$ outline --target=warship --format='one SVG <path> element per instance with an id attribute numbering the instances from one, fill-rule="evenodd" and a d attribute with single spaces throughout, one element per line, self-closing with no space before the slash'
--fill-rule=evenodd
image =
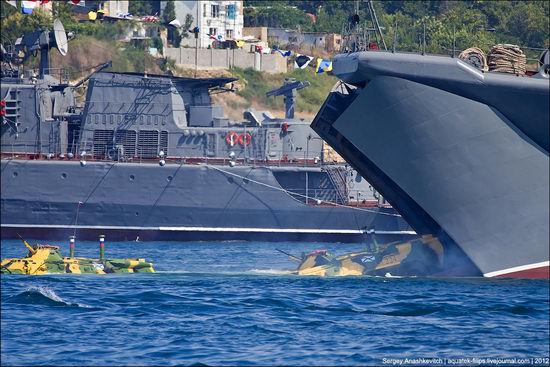
<path id="1" fill-rule="evenodd" d="M 492 277 L 549 278 L 549 85 L 550 55 L 547 49 L 540 58 L 538 72 L 528 76 L 511 64 L 511 72 L 499 72 L 486 69 L 472 58 L 461 59 L 451 56 L 364 50 L 351 50 L 334 57 L 332 72 L 342 81 L 330 94 L 312 122 L 312 128 L 381 193 L 403 216 L 419 235 L 431 235 L 441 240 L 445 253 L 444 266 L 447 274 Z"/>
<path id="2" fill-rule="evenodd" d="M 265 240 L 269 241 L 308 240 L 353 242 L 362 241 L 366 230 L 374 228 L 378 236 L 388 241 L 411 238 L 416 234 L 405 220 L 361 176 L 342 160 L 332 158 L 335 154 L 310 127 L 308 122 L 294 118 L 294 107 L 298 89 L 306 87 L 307 83 L 288 79 L 282 87 L 267 93 L 271 96 L 285 96 L 285 118 L 276 118 L 266 111 L 245 110 L 242 121 L 232 121 L 225 117 L 222 107 L 214 104 L 211 95 L 234 91 L 235 78 L 208 78 L 198 79 L 130 72 L 108 72 L 109 63 L 98 66 L 93 73 L 72 84 L 60 69 L 50 68 L 48 52 L 55 47 L 64 56 L 72 36 L 57 19 L 52 30 L 43 29 L 24 35 L 13 45 L 2 46 L 1 225 L 1 238 L 16 238 L 17 233 L 30 237 L 55 240 L 68 238 L 76 228 L 80 239 L 92 239 L 103 233 L 113 240 Z M 33 54 L 40 54 L 40 71 L 24 70 L 23 63 Z M 84 104 L 76 103 L 76 93 L 86 86 Z"/>

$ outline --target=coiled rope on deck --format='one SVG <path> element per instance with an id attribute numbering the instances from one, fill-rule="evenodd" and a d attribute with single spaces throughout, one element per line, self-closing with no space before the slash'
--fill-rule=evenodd
<path id="1" fill-rule="evenodd" d="M 463 51 L 459 54 L 458 58 L 469 63 L 477 65 L 479 62 L 480 69 L 484 71 L 488 71 L 488 67 L 487 58 L 484 52 L 480 48 L 476 47 L 472 47 Z"/>
<path id="2" fill-rule="evenodd" d="M 517 45 L 507 44 L 498 44 L 493 46 L 489 54 L 488 59 L 489 71 L 508 73 L 512 73 L 518 75 L 525 75 L 526 67 L 526 57 L 522 50 Z"/>

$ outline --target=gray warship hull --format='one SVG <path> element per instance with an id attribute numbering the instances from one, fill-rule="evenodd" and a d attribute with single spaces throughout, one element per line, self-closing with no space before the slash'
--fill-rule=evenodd
<path id="1" fill-rule="evenodd" d="M 419 234 L 435 234 L 445 244 L 463 255 L 463 262 L 455 260 L 452 267 L 464 275 L 523 277 L 548 277 L 549 260 L 549 82 L 547 76 L 521 77 L 497 73 L 483 73 L 470 65 L 459 60 L 445 57 L 377 52 L 362 52 L 337 56 L 333 63 L 333 72 L 346 83 L 331 94 L 312 123 L 313 129 L 384 195 Z"/>
<path id="2" fill-rule="evenodd" d="M 141 163 L 89 162 L 83 167 L 78 161 L 2 159 L 1 227 L 3 238 L 11 238 L 22 235 L 56 239 L 66 239 L 75 232 L 80 239 L 96 239 L 98 234 L 104 234 L 113 240 L 215 240 L 320 241 L 360 242 L 365 240 L 365 229 L 375 228 L 378 237 L 388 241 L 412 237 L 415 233 L 393 208 L 356 208 L 304 202 L 284 189 L 280 182 L 287 174 L 295 183 L 308 174 L 312 188 L 320 186 L 315 177 L 323 177 L 319 168 L 289 167 L 269 167 L 175 164 Z"/>

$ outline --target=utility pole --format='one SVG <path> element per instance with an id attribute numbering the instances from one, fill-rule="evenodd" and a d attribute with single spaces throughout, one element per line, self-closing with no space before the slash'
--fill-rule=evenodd
<path id="1" fill-rule="evenodd" d="M 195 32 L 195 67 L 194 78 L 197 78 L 198 60 L 198 46 L 200 34 L 201 28 L 200 30 L 199 21 L 200 1 L 196 1 L 196 9 L 197 7 L 196 16 L 196 26 L 199 32 Z"/>

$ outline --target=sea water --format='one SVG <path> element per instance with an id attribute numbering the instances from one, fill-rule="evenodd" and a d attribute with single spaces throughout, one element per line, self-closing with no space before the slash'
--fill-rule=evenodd
<path id="1" fill-rule="evenodd" d="M 461 361 L 494 361 L 498 363 L 548 365 L 549 345 L 549 283 L 545 280 L 398 278 L 392 277 L 353 277 L 337 278 L 299 277 L 290 273 L 297 266 L 274 248 L 297 254 L 325 247 L 337 254 L 360 249 L 360 245 L 304 243 L 216 242 L 177 243 L 173 242 L 110 242 L 106 240 L 106 257 L 140 257 L 153 262 L 157 272 L 153 274 L 20 276 L 1 275 L 1 365 L 344 365 L 386 365 L 411 362 L 434 361 L 449 365 Z M 26 251 L 19 241 L 4 240 L 1 244 L 1 257 L 21 257 Z M 77 241 L 76 255 L 86 257 L 98 257 L 98 243 Z M 68 244 L 61 244 L 63 253 L 68 255 Z"/>

